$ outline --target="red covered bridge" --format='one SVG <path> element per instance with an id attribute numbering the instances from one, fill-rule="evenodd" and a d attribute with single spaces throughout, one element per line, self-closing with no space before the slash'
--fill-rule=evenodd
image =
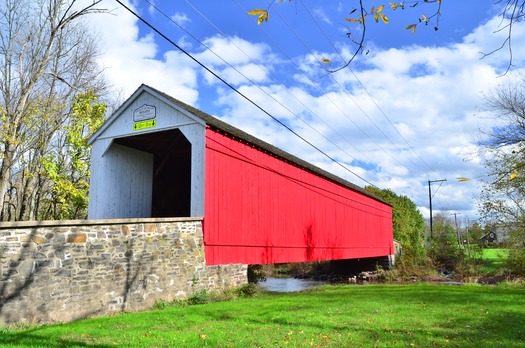
<path id="1" fill-rule="evenodd" d="M 203 228 L 206 260 L 208 265 L 236 263 L 254 264 L 385 257 L 394 254 L 391 206 L 357 186 L 331 174 L 148 86 L 142 85 L 113 115 L 89 141 L 93 146 L 89 219 L 191 216 L 204 216 Z"/>

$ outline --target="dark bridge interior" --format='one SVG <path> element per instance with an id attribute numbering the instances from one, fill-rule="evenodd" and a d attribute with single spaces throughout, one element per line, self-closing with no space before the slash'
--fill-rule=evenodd
<path id="1" fill-rule="evenodd" d="M 154 154 L 153 175 L 152 202 L 152 217 L 190 217 L 191 189 L 191 144 L 178 128 L 172 130 L 150 133 L 115 139 L 115 143 L 129 147 L 138 150 Z"/>

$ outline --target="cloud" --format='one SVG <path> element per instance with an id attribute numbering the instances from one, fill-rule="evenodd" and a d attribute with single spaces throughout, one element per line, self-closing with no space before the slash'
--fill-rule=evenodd
<path id="1" fill-rule="evenodd" d="M 176 13 L 170 17 L 171 19 L 172 20 L 179 25 L 182 26 L 186 25 L 186 24 L 191 22 L 191 19 L 184 13 L 176 12 L 178 13 Z"/>
<path id="2" fill-rule="evenodd" d="M 137 19 L 121 7 L 113 8 L 110 14 L 99 14 L 90 16 L 89 24 L 97 30 L 100 40 L 101 53 L 99 63 L 104 68 L 106 77 L 114 87 L 117 93 L 121 93 L 126 98 L 142 83 L 149 84 L 190 104 L 194 103 L 198 100 L 197 76 L 194 63 L 180 53 L 175 51 L 159 52 L 159 47 L 155 40 L 154 35 L 150 33 L 141 35 L 137 23 Z"/>
<path id="3" fill-rule="evenodd" d="M 479 54 L 487 64 L 498 67 L 502 72 L 506 70 L 512 54 L 512 63 L 517 67 L 522 66 L 525 61 L 525 52 L 522 48 L 525 41 L 525 24 L 522 22 L 514 23 L 511 28 L 512 35 L 507 43 L 506 41 L 509 37 L 509 31 L 508 22 L 502 21 L 500 17 L 494 17 L 484 24 L 479 26 L 471 33 L 464 37 L 464 43 L 473 45 L 479 50 Z"/>
<path id="4" fill-rule="evenodd" d="M 318 19 L 329 24 L 332 24 L 332 22 L 330 18 L 327 15 L 324 9 L 320 8 L 317 8 L 313 10 L 313 15 Z"/>

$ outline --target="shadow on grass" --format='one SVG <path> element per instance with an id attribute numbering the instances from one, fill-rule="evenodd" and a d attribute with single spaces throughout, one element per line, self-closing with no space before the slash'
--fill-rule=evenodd
<path id="1" fill-rule="evenodd" d="M 32 330 L 26 330 L 22 332 L 18 332 L 0 333 L 0 341 L 2 347 L 8 347 L 12 346 L 21 347 L 54 347 L 73 348 L 78 347 L 101 348 L 115 347 L 115 345 L 110 344 L 88 343 L 61 338 L 50 338 L 49 335 L 43 334 L 38 334 L 39 329 Z"/>

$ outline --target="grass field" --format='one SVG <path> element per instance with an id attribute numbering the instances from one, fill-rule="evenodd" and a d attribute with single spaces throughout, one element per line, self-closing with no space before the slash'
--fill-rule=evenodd
<path id="1" fill-rule="evenodd" d="M 163 309 L 80 321 L 68 324 L 38 327 L 14 330 L 0 329 L 0 342 L 3 347 L 249 347 L 501 347 L 525 347 L 525 287 L 521 285 L 477 286 L 472 285 L 464 286 L 415 284 L 407 285 L 327 286 L 299 293 L 261 294 L 254 298 L 192 306 L 167 307 Z"/>
<path id="2" fill-rule="evenodd" d="M 505 260 L 508 256 L 508 249 L 494 248 L 487 248 L 482 250 L 482 271 L 485 273 L 494 273 L 501 269 Z"/>

